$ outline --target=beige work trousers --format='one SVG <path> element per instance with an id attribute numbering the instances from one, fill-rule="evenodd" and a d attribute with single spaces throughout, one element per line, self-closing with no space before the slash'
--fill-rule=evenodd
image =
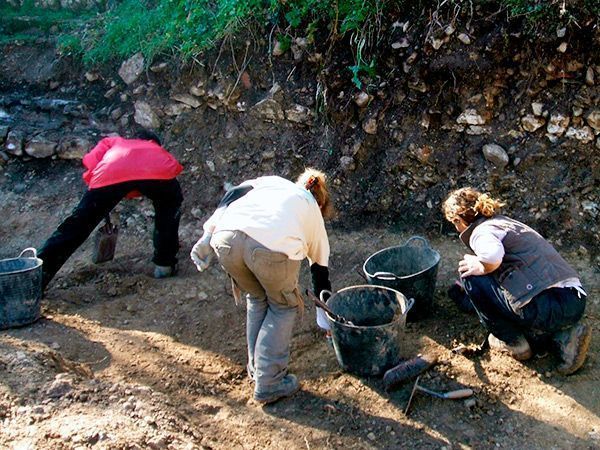
<path id="1" fill-rule="evenodd" d="M 247 293 L 247 328 L 248 372 L 256 382 L 255 390 L 260 391 L 276 384 L 287 374 L 289 359 L 291 338 L 296 314 L 303 302 L 298 287 L 298 280 L 301 261 L 289 259 L 285 254 L 271 251 L 241 231 L 221 231 L 214 234 L 211 240 L 211 244 L 215 251 L 222 266 L 240 290 Z"/>

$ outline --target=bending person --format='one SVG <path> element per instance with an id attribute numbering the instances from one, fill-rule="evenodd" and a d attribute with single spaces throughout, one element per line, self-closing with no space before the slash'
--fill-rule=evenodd
<path id="1" fill-rule="evenodd" d="M 177 261 L 176 257 L 179 247 L 178 232 L 180 217 L 180 208 L 183 198 L 180 186 L 175 177 L 184 169 L 173 156 L 161 146 L 157 135 L 147 130 L 139 130 L 133 139 L 127 139 L 120 137 L 108 137 L 101 140 L 83 159 L 83 164 L 87 170 L 82 176 L 89 188 L 71 213 L 43 245 L 37 255 L 43 260 L 43 272 L 42 281 L 44 289 L 67 260 L 86 239 L 103 218 L 107 216 L 123 197 L 133 198 L 143 195 L 152 200 L 155 212 L 154 247 L 155 278 L 161 278 L 175 274 Z"/>
<path id="2" fill-rule="evenodd" d="M 232 279 L 233 290 L 237 302 L 242 291 L 247 292 L 247 328 L 248 374 L 255 382 L 254 399 L 262 403 L 269 403 L 293 394 L 300 388 L 296 376 L 288 372 L 290 344 L 295 317 L 303 302 L 298 286 L 301 260 L 309 258 L 315 294 L 331 289 L 327 267 L 330 249 L 324 222 L 333 213 L 324 173 L 308 168 L 295 183 L 276 176 L 266 176 L 244 182 L 226 195 L 217 210 L 204 225 L 204 235 L 192 249 L 191 256 L 200 271 L 208 266 L 212 246 L 220 263 Z"/>
<path id="3" fill-rule="evenodd" d="M 508 217 L 496 213 L 504 204 L 472 188 L 463 188 L 451 192 L 443 205 L 443 213 L 460 233 L 460 239 L 475 255 L 466 254 L 459 264 L 459 270 L 467 297 L 476 311 L 482 324 L 490 334 L 488 340 L 491 347 L 507 352 L 517 360 L 526 360 L 532 356 L 531 343 L 547 344 L 553 341 L 557 345 L 562 362 L 557 369 L 559 373 L 567 375 L 576 372 L 584 363 L 591 339 L 591 329 L 581 322 L 586 304 L 586 296 L 576 272 L 541 235 L 526 225 Z"/>

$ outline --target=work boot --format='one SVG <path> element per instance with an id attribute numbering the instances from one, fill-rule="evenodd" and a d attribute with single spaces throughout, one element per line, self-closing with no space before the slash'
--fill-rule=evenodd
<path id="1" fill-rule="evenodd" d="M 258 385 L 255 390 L 254 398 L 258 403 L 267 404 L 272 403 L 282 398 L 291 396 L 299 390 L 300 386 L 296 376 L 292 374 L 288 374 L 278 383 L 265 389 L 259 390 Z"/>
<path id="2" fill-rule="evenodd" d="M 508 354 L 517 360 L 521 361 L 529 359 L 533 355 L 530 345 L 524 336 L 519 336 L 510 344 L 501 340 L 492 334 L 489 334 L 488 341 L 491 348 Z"/>
<path id="3" fill-rule="evenodd" d="M 557 333 L 553 336 L 553 340 L 558 344 L 560 356 L 563 362 L 556 370 L 563 375 L 569 375 L 575 372 L 583 366 L 590 345 L 592 329 L 585 324 L 579 323 L 566 330 Z"/>
<path id="4" fill-rule="evenodd" d="M 178 266 L 179 265 L 175 264 L 171 266 L 165 266 L 155 265 L 154 274 L 154 278 L 158 279 L 170 277 L 176 275 L 178 270 Z"/>

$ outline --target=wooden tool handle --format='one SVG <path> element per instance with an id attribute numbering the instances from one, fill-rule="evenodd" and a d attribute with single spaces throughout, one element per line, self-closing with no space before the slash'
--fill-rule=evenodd
<path id="1" fill-rule="evenodd" d="M 465 389 L 461 389 L 447 392 L 444 394 L 444 398 L 451 399 L 457 399 L 466 398 L 472 396 L 474 393 L 472 389 L 466 388 Z"/>

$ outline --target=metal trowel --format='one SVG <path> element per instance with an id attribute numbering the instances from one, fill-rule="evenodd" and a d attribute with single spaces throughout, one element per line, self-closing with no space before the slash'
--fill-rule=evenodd
<path id="1" fill-rule="evenodd" d="M 415 392 L 420 391 L 428 394 L 437 398 L 446 399 L 460 399 L 469 397 L 473 395 L 473 390 L 468 388 L 444 392 L 440 392 L 434 391 L 419 385 L 419 377 L 417 377 L 407 404 L 404 413 L 407 416 L 411 405 Z"/>

